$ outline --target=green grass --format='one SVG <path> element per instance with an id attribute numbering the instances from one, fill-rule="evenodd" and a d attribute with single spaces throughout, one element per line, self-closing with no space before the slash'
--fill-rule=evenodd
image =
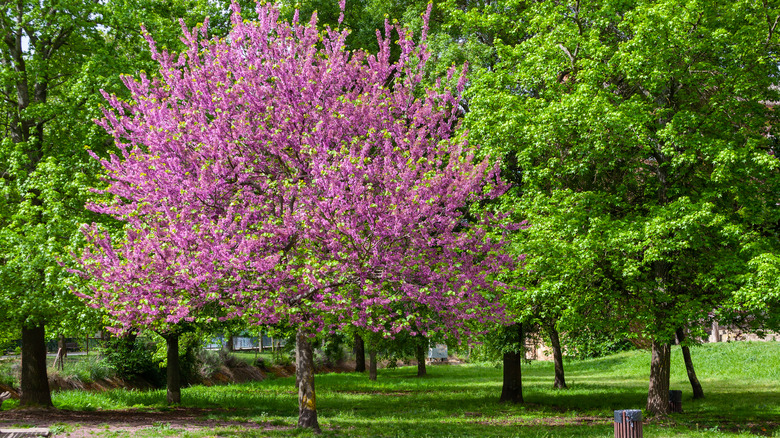
<path id="1" fill-rule="evenodd" d="M 265 351 L 259 354 L 252 351 L 237 351 L 235 352 L 231 352 L 230 355 L 248 364 L 252 365 L 255 363 L 256 357 L 262 358 L 265 363 L 269 365 L 274 365 L 274 359 L 273 354 L 269 351 Z"/>
<path id="2" fill-rule="evenodd" d="M 568 362 L 565 369 L 570 390 L 558 391 L 552 389 L 552 363 L 535 362 L 523 367 L 524 405 L 497 404 L 501 388 L 501 370 L 487 365 L 429 366 L 427 378 L 415 378 L 416 367 L 380 370 L 379 381 L 370 383 L 365 375 L 355 373 L 318 375 L 316 379 L 318 414 L 325 436 L 432 437 L 454 436 L 495 437 L 614 437 L 611 421 L 614 410 L 644 408 L 649 372 L 649 352 L 633 351 L 593 360 Z M 780 343 L 774 342 L 708 344 L 692 348 L 693 359 L 706 396 L 705 400 L 693 401 L 679 349 L 673 349 L 672 388 L 683 390 L 683 413 L 643 425 L 646 437 L 743 437 L 760 435 L 780 437 Z M 258 432 L 239 426 L 185 433 L 180 430 L 164 430 L 158 425 L 137 436 L 186 436 L 194 438 L 209 436 L 309 436 L 309 432 L 293 430 L 297 419 L 297 396 L 294 390 L 294 378 L 278 378 L 260 382 L 213 387 L 194 386 L 183 390 L 184 406 L 211 409 L 207 415 L 213 419 L 247 421 L 288 427 L 284 430 Z M 101 393 L 72 391 L 56 393 L 53 400 L 58 408 L 79 410 L 139 408 L 165 410 L 165 392 L 113 390 Z M 111 431 L 109 436 L 125 436 Z"/>

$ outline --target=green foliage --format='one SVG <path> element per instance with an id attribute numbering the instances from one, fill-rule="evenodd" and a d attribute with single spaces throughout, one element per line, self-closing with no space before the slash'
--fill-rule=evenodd
<path id="1" fill-rule="evenodd" d="M 0 360 L 0 383 L 12 387 L 17 388 L 19 387 L 20 371 L 21 369 L 19 361 L 6 359 L 7 360 Z"/>
<path id="2" fill-rule="evenodd" d="M 754 291 L 734 300 L 740 286 L 750 285 L 755 272 L 770 280 L 773 264 L 765 254 L 778 252 L 779 185 L 776 143 L 767 133 L 779 125 L 776 114 L 765 103 L 779 100 L 776 87 L 778 36 L 768 27 L 780 11 L 778 2 L 703 3 L 681 0 L 655 2 L 632 1 L 515 3 L 509 0 L 462 10 L 463 33 L 496 36 L 481 40 L 495 51 L 492 65 L 472 71 L 465 126 L 472 142 L 483 145 L 483 152 L 505 158 L 505 176 L 516 185 L 500 207 L 530 225 L 517 234 L 515 250 L 528 256 L 514 278 L 527 289 L 507 299 L 521 318 L 577 326 L 603 321 L 596 329 L 629 336 L 649 336 L 664 342 L 674 339 L 674 329 L 708 317 L 708 313 L 725 305 L 743 308 L 771 288 L 772 280 L 755 283 Z M 770 307 L 753 306 L 759 315 Z"/>
<path id="3" fill-rule="evenodd" d="M 623 351 L 628 351 L 635 348 L 633 344 L 623 336 L 617 337 L 610 333 L 592 331 L 586 327 L 580 330 L 567 332 L 561 334 L 561 343 L 565 345 L 564 352 L 565 357 L 571 359 L 585 359 L 602 357 Z"/>
<path id="4" fill-rule="evenodd" d="M 336 365 L 343 361 L 346 357 L 348 348 L 345 335 L 338 333 L 334 333 L 323 337 L 320 348 L 315 349 L 315 367 L 330 366 Z"/>
<path id="5" fill-rule="evenodd" d="M 101 352 L 110 366 L 116 370 L 117 376 L 127 379 L 142 378 L 154 385 L 162 386 L 166 380 L 158 362 L 154 360 L 155 344 L 142 337 L 112 337 L 107 342 Z"/>

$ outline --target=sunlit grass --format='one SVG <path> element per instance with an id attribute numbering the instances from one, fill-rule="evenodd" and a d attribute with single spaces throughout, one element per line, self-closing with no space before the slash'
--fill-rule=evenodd
<path id="1" fill-rule="evenodd" d="M 649 352 L 633 351 L 593 360 L 567 362 L 566 369 L 570 390 L 552 390 L 553 364 L 538 361 L 523 367 L 525 403 L 520 405 L 496 403 L 501 389 L 501 369 L 477 364 L 428 366 L 429 377 L 415 378 L 416 367 L 381 370 L 377 383 L 369 381 L 366 375 L 352 373 L 317 375 L 316 380 L 318 416 L 326 436 L 433 437 L 456 436 L 503 437 L 613 437 L 612 416 L 615 409 L 641 409 L 645 406 L 649 372 Z M 693 359 L 706 395 L 705 400 L 693 401 L 679 348 L 673 349 L 672 388 L 683 390 L 683 413 L 643 425 L 647 437 L 715 437 L 780 436 L 780 342 L 756 343 L 707 344 L 692 349 Z M 189 432 L 151 428 L 133 436 L 235 437 L 309 435 L 306 431 L 296 431 L 297 399 L 293 376 L 243 384 L 210 387 L 198 386 L 183 389 L 183 406 L 207 409 L 206 416 L 215 420 L 248 422 L 269 426 L 267 430 L 228 426 L 215 430 Z M 84 410 L 139 409 L 166 410 L 165 391 L 110 390 L 102 393 L 67 391 L 54 394 L 55 405 L 63 409 Z M 109 436 L 126 436 L 113 430 Z"/>

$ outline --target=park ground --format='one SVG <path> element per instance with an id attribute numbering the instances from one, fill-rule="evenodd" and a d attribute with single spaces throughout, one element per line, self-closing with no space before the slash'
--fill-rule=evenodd
<path id="1" fill-rule="evenodd" d="M 631 351 L 597 359 L 566 362 L 568 390 L 552 390 L 553 371 L 551 362 L 534 362 L 524 366 L 523 375 L 525 403 L 517 405 L 496 403 L 501 387 L 501 370 L 498 363 L 488 363 L 428 366 L 428 377 L 415 378 L 415 366 L 381 370 L 377 383 L 368 380 L 366 375 L 353 373 L 326 373 L 316 376 L 319 418 L 324 436 L 429 437 L 613 437 L 613 410 L 642 408 L 645 403 L 649 365 L 649 352 Z M 57 391 L 53 396 L 56 410 L 40 411 L 15 409 L 15 402 L 7 402 L 0 413 L 0 428 L 49 427 L 56 437 L 233 437 L 308 436 L 312 433 L 296 429 L 297 401 L 293 377 L 271 377 L 262 381 L 214 386 L 195 386 L 184 389 L 182 406 L 166 407 L 164 390 Z M 736 342 L 702 345 L 691 350 L 706 396 L 704 400 L 693 400 L 679 349 L 673 350 L 672 388 L 683 390 L 683 413 L 643 421 L 645 437 L 736 437 L 767 436 L 780 437 L 780 342 Z"/>

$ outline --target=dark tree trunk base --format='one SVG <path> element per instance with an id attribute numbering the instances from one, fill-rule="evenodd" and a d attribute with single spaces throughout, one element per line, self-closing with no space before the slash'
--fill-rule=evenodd
<path id="1" fill-rule="evenodd" d="M 559 334 L 553 323 L 547 325 L 547 331 L 550 338 L 553 352 L 554 366 L 555 375 L 554 380 L 554 389 L 567 389 L 564 370 L 562 354 L 562 350 L 560 342 Z"/>
<path id="2" fill-rule="evenodd" d="M 314 380 L 314 371 L 313 348 L 307 334 L 302 330 L 298 330 L 296 337 L 296 379 L 298 387 L 299 410 L 298 427 L 312 430 L 316 433 L 320 433 L 320 429 L 317 416 Z"/>
<path id="3" fill-rule="evenodd" d="M 426 364 L 426 351 L 425 344 L 421 342 L 416 347 L 417 372 L 417 377 L 423 377 L 427 375 Z"/>
<path id="4" fill-rule="evenodd" d="M 696 375 L 689 347 L 684 345 L 681 348 L 683 353 L 684 361 L 688 378 L 691 385 L 694 399 L 699 399 L 704 398 L 704 394 L 703 389 Z M 677 336 L 680 343 L 682 343 L 685 339 L 685 332 L 681 329 L 677 329 Z"/>
<path id="5" fill-rule="evenodd" d="M 653 340 L 652 345 L 650 378 L 647 405 L 647 410 L 649 414 L 656 415 L 667 415 L 670 411 L 669 395 L 671 347 L 669 343 Z"/>
<path id="6" fill-rule="evenodd" d="M 524 344 L 524 337 L 522 324 L 516 324 L 508 329 L 511 330 L 516 330 L 517 340 L 516 350 L 513 352 L 506 352 L 503 356 L 503 380 L 502 391 L 499 402 L 523 403 L 522 384 L 522 373 L 521 366 L 525 355 Z"/>
<path id="7" fill-rule="evenodd" d="M 47 373 L 45 330 L 45 325 L 41 325 L 31 328 L 22 327 L 21 383 L 20 406 L 29 407 L 53 407 Z"/>
<path id="8" fill-rule="evenodd" d="M 369 351 L 369 380 L 374 381 L 378 380 L 377 379 L 377 367 L 376 352 L 374 351 Z"/>
<path id="9" fill-rule="evenodd" d="M 167 347 L 167 365 L 166 369 L 167 379 L 167 401 L 168 405 L 181 404 L 181 376 L 179 358 L 179 334 L 169 334 L 165 336 Z"/>
<path id="10" fill-rule="evenodd" d="M 363 338 L 356 333 L 354 338 L 355 344 L 355 351 L 356 361 L 355 372 L 359 372 L 362 373 L 366 371 L 366 366 L 365 349 L 364 342 Z"/>

